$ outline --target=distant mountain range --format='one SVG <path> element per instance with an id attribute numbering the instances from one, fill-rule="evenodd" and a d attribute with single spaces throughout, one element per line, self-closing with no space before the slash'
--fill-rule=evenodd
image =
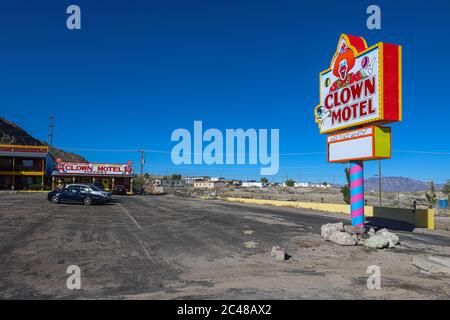
<path id="1" fill-rule="evenodd" d="M 429 189 L 429 182 L 411 179 L 412 178 L 400 177 L 382 177 L 381 181 L 382 187 L 383 192 L 403 192 L 425 191 Z M 378 191 L 378 184 L 379 186 L 378 178 L 370 178 L 365 180 L 365 191 Z M 440 184 L 435 184 L 436 189 L 439 189 L 443 186 Z"/>
<path id="2" fill-rule="evenodd" d="M 0 144 L 24 145 L 37 146 L 48 146 L 48 144 L 40 140 L 36 139 L 29 134 L 23 129 L 19 126 L 12 122 L 0 117 Z M 78 162 L 88 162 L 85 158 L 79 155 L 72 153 L 66 152 L 63 150 L 56 148 L 50 148 L 50 153 L 55 159 L 58 158 L 62 159 L 63 161 Z"/>

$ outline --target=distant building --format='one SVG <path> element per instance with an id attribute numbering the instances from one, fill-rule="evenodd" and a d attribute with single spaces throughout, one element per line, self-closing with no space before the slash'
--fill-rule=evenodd
<path id="1" fill-rule="evenodd" d="M 162 185 L 162 181 L 159 179 L 154 179 L 151 181 L 151 185 L 152 184 L 156 186 L 160 186 Z"/>
<path id="2" fill-rule="evenodd" d="M 31 186 L 39 186 L 44 187 L 45 183 L 45 177 L 49 175 L 53 166 L 53 158 L 49 153 L 48 146 L 33 146 L 11 145 L 0 145 L 0 189 L 19 189 L 28 188 Z"/>
<path id="3" fill-rule="evenodd" d="M 198 180 L 194 182 L 194 187 L 197 188 L 212 189 L 223 188 L 226 186 L 226 182 L 222 181 L 201 180 L 200 180 Z"/>
<path id="4" fill-rule="evenodd" d="M 243 181 L 242 183 L 242 187 L 253 187 L 262 188 L 266 187 L 266 183 L 254 181 Z"/>
<path id="5" fill-rule="evenodd" d="M 184 187 L 185 185 L 185 181 L 183 180 L 174 180 L 170 179 L 166 180 L 162 179 L 164 180 L 161 180 L 161 185 L 164 187 L 170 187 L 174 188 L 179 187 Z"/>
<path id="6" fill-rule="evenodd" d="M 196 181 L 203 180 L 208 180 L 204 177 L 202 176 L 194 176 L 190 177 L 183 177 L 183 181 L 185 182 L 185 185 L 192 185 L 190 186 L 194 185 L 195 180 Z"/>
<path id="7" fill-rule="evenodd" d="M 306 182 L 296 182 L 294 186 L 297 187 L 309 187 L 310 185 L 310 183 Z"/>
<path id="8" fill-rule="evenodd" d="M 240 180 L 229 180 L 226 182 L 230 185 L 235 186 L 242 186 L 242 181 Z"/>
<path id="9" fill-rule="evenodd" d="M 317 183 L 315 184 L 310 184 L 311 187 L 320 188 L 324 189 L 327 188 L 331 188 L 331 184 L 323 184 Z"/>

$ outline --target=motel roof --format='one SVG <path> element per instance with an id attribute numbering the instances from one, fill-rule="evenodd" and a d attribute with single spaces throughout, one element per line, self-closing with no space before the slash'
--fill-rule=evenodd
<path id="1" fill-rule="evenodd" d="M 37 146 L 15 145 L 0 145 L 0 157 L 14 157 L 21 158 L 19 157 L 28 158 L 44 158 L 47 156 L 49 149 L 47 146 Z"/>

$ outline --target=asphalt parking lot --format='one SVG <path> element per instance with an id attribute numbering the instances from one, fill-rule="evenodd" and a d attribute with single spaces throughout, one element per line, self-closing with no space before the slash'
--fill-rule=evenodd
<path id="1" fill-rule="evenodd" d="M 368 252 L 359 247 L 340 247 L 320 240 L 320 225 L 329 222 L 335 222 L 338 218 L 297 209 L 267 207 L 161 196 L 116 196 L 117 202 L 101 206 L 87 206 L 71 204 L 52 204 L 46 201 L 45 193 L 0 193 L 0 299 L 185 299 L 189 298 L 210 299 L 391 299 L 399 298 L 414 299 L 450 298 L 450 277 L 423 274 L 411 264 L 412 255 L 432 254 L 450 258 L 450 237 L 406 232 L 399 232 L 402 245 L 397 249 Z M 366 285 L 368 265 L 379 265 L 382 273 L 381 290 L 368 290 Z M 81 271 L 81 290 L 69 290 L 66 285 L 67 269 L 71 265 L 78 265 Z M 269 255 L 273 245 L 282 245 L 292 257 L 286 261 L 276 261 Z"/>

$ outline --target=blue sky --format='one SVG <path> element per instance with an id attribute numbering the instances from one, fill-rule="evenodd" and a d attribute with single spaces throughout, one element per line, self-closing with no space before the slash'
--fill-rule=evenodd
<path id="1" fill-rule="evenodd" d="M 365 37 L 369 45 L 382 41 L 403 45 L 403 122 L 393 125 L 393 149 L 450 153 L 449 130 L 450 124 L 450 104 L 448 99 L 450 67 L 449 55 L 450 45 L 450 2 L 445 0 L 413 1 L 271 1 L 223 0 L 97 1 L 17 1 L 0 2 L 1 75 L 0 115 L 19 124 L 35 137 L 47 140 L 49 114 L 55 115 L 54 146 L 76 149 L 139 149 L 160 150 L 166 153 L 147 153 L 145 171 L 156 173 L 177 173 L 259 179 L 259 166 L 206 166 L 196 165 L 176 167 L 171 163 L 170 152 L 175 143 L 170 141 L 171 132 L 178 128 L 193 129 L 193 120 L 202 120 L 204 128 L 280 128 L 280 153 L 320 153 L 311 155 L 281 157 L 279 174 L 271 179 L 280 180 L 285 176 L 308 181 L 344 181 L 343 165 L 326 163 L 325 136 L 320 135 L 312 114 L 319 99 L 318 74 L 328 66 L 340 34 L 347 33 Z M 383 161 L 383 176 L 399 175 L 422 179 L 434 179 L 439 182 L 450 177 L 450 154 L 441 155 L 394 152 L 392 159 Z M 92 161 L 115 162 L 138 161 L 139 153 L 129 151 L 76 151 Z M 82 31 L 69 31 L 66 27 L 66 7 L 71 4 L 80 5 L 82 13 Z M 368 30 L 366 26 L 366 8 L 371 4 L 379 4 L 382 14 L 382 30 Z M 377 162 L 366 162 L 366 178 L 377 174 Z"/>

